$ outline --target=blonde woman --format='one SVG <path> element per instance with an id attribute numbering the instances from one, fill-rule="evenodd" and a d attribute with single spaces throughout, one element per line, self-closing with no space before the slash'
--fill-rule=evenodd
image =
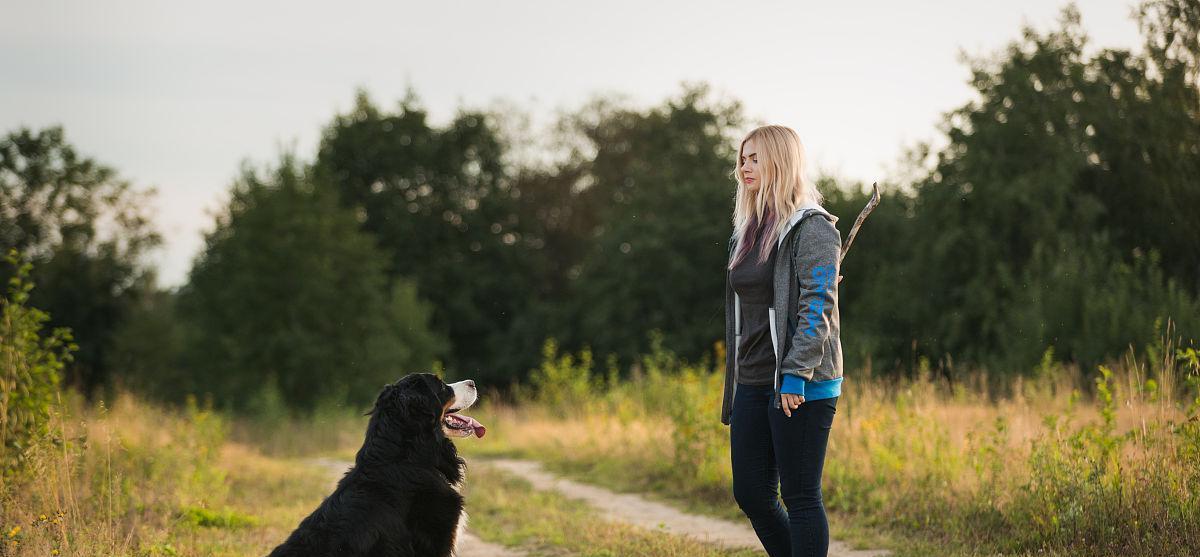
<path id="1" fill-rule="evenodd" d="M 741 142 L 735 170 L 737 189 L 726 287 L 726 376 L 721 419 L 730 429 L 734 496 L 770 557 L 826 556 L 828 547 L 828 524 L 822 500 L 821 481 L 825 452 L 842 384 L 842 362 L 837 288 L 839 276 L 841 237 L 834 225 L 838 218 L 821 207 L 822 197 L 805 175 L 805 150 L 796 131 L 784 126 L 770 125 L 754 129 Z M 780 507 L 777 490 L 787 510 Z"/>

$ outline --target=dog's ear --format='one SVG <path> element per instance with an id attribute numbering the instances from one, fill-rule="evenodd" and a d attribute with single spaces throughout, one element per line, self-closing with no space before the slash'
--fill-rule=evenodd
<path id="1" fill-rule="evenodd" d="M 421 428 L 426 428 L 435 423 L 440 418 L 441 409 L 436 395 L 429 387 L 425 381 L 414 381 L 402 387 L 397 387 L 393 400 L 389 402 L 389 407 L 395 410 L 399 417 L 406 425 Z"/>
<path id="2" fill-rule="evenodd" d="M 373 405 L 374 406 L 362 415 L 367 416 L 372 416 L 378 413 L 383 403 L 388 397 L 392 395 L 392 392 L 395 388 L 395 384 L 386 384 L 377 396 L 376 400 Z"/>
<path id="3" fill-rule="evenodd" d="M 433 384 L 439 382 L 421 374 L 411 374 L 394 383 L 387 385 L 379 395 L 373 408 L 367 413 L 373 416 L 373 420 L 379 419 L 392 424 L 400 431 L 419 434 L 425 431 L 435 431 L 441 416 L 442 404 Z"/>

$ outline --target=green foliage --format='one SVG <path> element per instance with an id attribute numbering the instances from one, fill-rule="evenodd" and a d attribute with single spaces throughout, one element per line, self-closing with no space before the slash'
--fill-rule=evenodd
<path id="1" fill-rule="evenodd" d="M 956 373 L 950 355 L 964 368 L 984 366 L 999 374 L 1034 369 L 1047 346 L 1054 346 L 1056 357 L 1090 368 L 1123 352 L 1128 345 L 1150 346 L 1157 319 L 1172 319 L 1185 337 L 1200 336 L 1200 221 L 1193 216 L 1200 203 L 1200 103 L 1195 46 L 1186 42 L 1200 27 L 1196 0 L 1143 2 L 1140 19 L 1149 54 L 1104 48 L 1089 57 L 1078 11 L 1072 5 L 1064 10 L 1060 28 L 1044 34 L 1026 27 L 1021 38 L 992 58 L 968 59 L 979 98 L 949 113 L 943 125 L 949 145 L 937 153 L 922 145 L 911 153 L 918 178 L 908 193 L 900 189 L 877 210 L 846 264 L 842 315 L 870 315 L 870 319 L 847 319 L 843 337 L 857 339 L 846 355 L 851 367 L 869 358 L 913 371 L 923 355 L 950 377 Z M 831 195 L 836 214 L 852 217 L 865 200 L 865 192 Z M 839 222 L 847 234 L 851 218 Z"/>
<path id="2" fill-rule="evenodd" d="M 44 312 L 27 304 L 34 285 L 28 280 L 31 264 L 21 262 L 16 251 L 12 249 L 7 256 L 7 261 L 16 268 L 16 273 L 9 281 L 8 295 L 0 300 L 0 450 L 0 476 L 7 477 L 19 471 L 31 445 L 46 436 L 51 407 L 55 400 L 64 363 L 70 362 L 77 347 L 73 342 L 69 329 L 57 328 L 44 335 L 43 328 L 50 317 Z"/>
<path id="3" fill-rule="evenodd" d="M 427 368 L 442 348 L 437 336 L 427 330 L 428 307 L 417 299 L 416 289 L 402 280 L 389 284 L 383 269 L 385 259 L 370 237 L 360 232 L 354 213 L 338 206 L 334 192 L 303 173 L 290 157 L 285 156 L 278 167 L 263 177 L 247 168 L 232 189 L 232 198 L 178 297 L 178 314 L 183 333 L 185 380 L 173 387 L 176 398 L 190 392 L 212 394 L 218 405 L 242 409 L 272 410 L 262 405 L 281 398 L 288 408 L 310 411 L 327 399 L 358 403 L 370 400 L 382 385 L 410 372 Z"/>
<path id="4" fill-rule="evenodd" d="M 181 365 L 180 358 L 183 348 L 182 328 L 177 319 L 177 293 L 168 290 L 146 289 L 133 297 L 126 317 L 111 335 L 112 344 L 108 354 L 108 368 L 114 370 L 113 383 L 157 400 L 181 400 L 180 386 L 190 384 L 186 369 Z"/>
<path id="5" fill-rule="evenodd" d="M 326 127 L 314 168 L 315 175 L 335 189 L 341 204 L 361 217 L 361 227 L 380 246 L 384 270 L 389 279 L 410 279 L 430 303 L 432 328 L 444 335 L 451 344 L 446 363 L 455 375 L 496 382 L 536 363 L 536 354 L 524 339 L 543 338 L 544 334 L 521 334 L 518 321 L 532 327 L 538 318 L 525 310 L 537 306 L 540 246 L 545 242 L 530 232 L 536 218 L 518 214 L 519 192 L 507 177 L 502 158 L 504 147 L 491 114 L 463 111 L 444 129 L 431 127 L 414 94 L 403 99 L 395 113 L 380 111 L 362 91 L 348 114 L 339 115 Z"/>
<path id="6" fill-rule="evenodd" d="M 550 408 L 565 412 L 589 398 L 595 388 L 603 386 L 594 382 L 592 376 L 592 358 L 590 350 L 585 348 L 576 356 L 568 353 L 559 357 L 557 342 L 553 339 L 546 339 L 542 349 L 543 360 L 540 366 L 530 374 L 529 380 L 535 391 L 538 402 Z"/>
<path id="7" fill-rule="evenodd" d="M 35 264 L 33 304 L 50 312 L 52 326 L 69 326 L 80 341 L 65 378 L 88 389 L 119 382 L 161 398 L 181 400 L 186 392 L 211 392 L 223 403 L 280 418 L 293 403 L 304 409 L 366 398 L 381 382 L 442 357 L 448 377 L 469 377 L 501 387 L 540 365 L 536 342 L 549 338 L 568 352 L 586 350 L 605 365 L 610 382 L 652 349 L 651 330 L 687 359 L 705 357 L 720 334 L 722 270 L 731 209 L 733 148 L 747 123 L 739 102 L 716 99 L 705 84 L 685 84 L 681 93 L 647 109 L 600 97 L 559 119 L 546 139 L 556 159 L 545 163 L 513 162 L 526 143 L 504 127 L 511 114 L 462 109 L 444 126 L 434 126 L 413 93 L 385 111 L 360 92 L 352 109 L 327 123 L 313 168 L 302 170 L 290 159 L 269 177 L 246 170 L 181 293 L 159 292 L 138 259 L 159 240 L 148 224 L 144 199 L 107 168 L 77 155 L 58 129 L 16 131 L 0 141 L 0 248 L 20 247 Z M 999 375 L 1051 368 L 1044 355 L 1092 371 L 1130 346 L 1151 347 L 1158 322 L 1172 321 L 1184 337 L 1200 336 L 1200 190 L 1200 49 L 1198 0 L 1145 0 L 1136 11 L 1146 49 L 1090 49 L 1077 8 L 1065 8 L 1060 26 L 1044 33 L 1028 28 L 1000 53 L 965 60 L 978 98 L 945 115 L 945 148 L 914 147 L 908 174 L 885 183 L 885 195 L 846 263 L 841 294 L 847 369 L 935 373 L 951 381 L 979 367 Z M 866 199 L 865 187 L 825 177 L 818 182 L 845 235 Z M 1161 397 L 1168 385 L 1145 384 Z"/>
<path id="8" fill-rule="evenodd" d="M 1012 547 L 1070 548 L 1078 545 L 1081 533 L 1086 533 L 1089 545 L 1113 554 L 1173 554 L 1182 548 L 1164 540 L 1164 532 L 1176 532 L 1185 537 L 1194 526 L 1198 509 L 1194 488 L 1200 484 L 1200 471 L 1193 466 L 1178 466 L 1195 449 L 1195 439 L 1189 439 L 1189 421 L 1154 423 L 1121 434 L 1115 433 L 1116 405 L 1112 388 L 1113 371 L 1102 365 L 1096 385 L 1101 420 L 1068 431 L 1061 425 L 1071 418 L 1047 416 L 1048 433 L 1034 442 L 1030 456 L 1030 468 L 1036 472 L 1011 498 L 1012 525 L 1019 535 L 1010 541 Z"/>
<path id="9" fill-rule="evenodd" d="M 577 214 L 592 221 L 585 252 L 570 283 L 571 298 L 563 300 L 571 327 L 565 341 L 573 347 L 588 343 L 598 354 L 616 353 L 626 365 L 649 350 L 648 332 L 660 329 L 666 344 L 694 359 L 708 351 L 721 329 L 723 278 L 732 202 L 731 162 L 736 158 L 735 130 L 743 125 L 740 103 L 713 100 L 706 85 L 687 86 L 680 96 L 643 112 L 597 102 L 571 119 L 571 124 L 587 142 L 586 158 L 578 162 L 588 187 L 579 194 Z"/>
<path id="10" fill-rule="evenodd" d="M 894 184 L 880 184 L 882 199 L 860 232 L 843 264 L 843 280 L 839 285 L 839 307 L 843 317 L 841 331 L 846 369 L 868 369 L 873 365 L 883 372 L 912 367 L 915 348 L 924 349 L 924 340 L 914 344 L 914 337 L 933 320 L 949 318 L 930 314 L 922 297 L 911 295 L 898 296 L 896 292 L 913 292 L 914 287 L 929 279 L 930 272 L 914 265 L 914 257 L 928 241 L 916 238 L 913 228 L 913 198 Z M 840 218 L 837 224 L 844 242 L 854 219 L 870 197 L 862 186 L 840 183 L 827 177 L 818 181 L 818 187 L 825 195 L 825 207 Z"/>
<path id="11" fill-rule="evenodd" d="M 179 554 L 177 549 L 172 544 L 163 542 L 165 543 L 158 543 L 142 549 L 139 553 L 139 557 L 173 557 Z"/>
<path id="12" fill-rule="evenodd" d="M 225 509 L 220 511 L 194 506 L 185 506 L 178 512 L 180 520 L 194 527 L 233 528 L 251 527 L 258 524 L 258 518 L 240 513 L 232 509 Z"/>
<path id="13" fill-rule="evenodd" d="M 1163 317 L 1168 317 L 1184 335 L 1195 335 L 1200 329 L 1200 298 L 1190 293 L 1162 270 L 1157 250 L 1124 259 L 1097 244 L 1074 246 L 1069 239 L 1060 239 L 1064 249 L 1052 252 L 1039 244 L 1029 265 L 1022 273 L 1021 288 L 1015 295 L 1015 305 L 1005 316 L 1009 327 L 1022 333 L 1001 338 L 1000 345 L 1010 365 L 1035 361 L 1037 346 L 1054 345 L 1059 354 L 1089 367 L 1113 357 L 1131 343 L 1150 350 L 1155 344 Z"/>
<path id="14" fill-rule="evenodd" d="M 50 325 L 72 329 L 78 344 L 74 360 L 64 368 L 64 380 L 89 392 L 110 381 L 109 352 L 113 332 L 122 324 L 139 294 L 151 288 L 154 275 L 142 261 L 144 255 L 162 241 L 151 225 L 147 201 L 152 192 L 136 192 L 111 169 L 76 153 L 59 126 L 34 132 L 24 127 L 0 139 L 0 250 L 16 249 L 36 265 L 32 277 L 39 287 L 30 302 L 51 314 Z M 0 267 L 0 278 L 12 277 L 13 269 Z"/>
<path id="15" fill-rule="evenodd" d="M 644 394 L 656 393 L 661 395 L 655 404 L 662 409 L 671 426 L 672 453 L 676 456 L 673 467 L 681 482 L 691 483 L 697 492 L 717 493 L 725 487 L 725 478 L 728 473 L 728 430 L 710 411 L 718 403 L 723 386 L 723 375 L 708 373 L 711 366 L 704 362 L 697 366 L 683 365 L 660 372 L 657 367 L 649 367 L 648 379 L 656 388 L 644 390 Z M 651 361 L 655 354 L 665 354 L 660 345 L 652 344 L 652 353 L 643 361 Z M 665 387 L 672 384 L 677 386 L 673 389 Z"/>
<path id="16" fill-rule="evenodd" d="M 732 130 L 741 123 L 740 104 L 711 101 L 708 88 L 700 84 L 658 107 L 639 111 L 601 98 L 559 121 L 561 144 L 572 146 L 552 167 L 510 168 L 502 159 L 509 146 L 497 130 L 503 115 L 463 112 L 442 130 L 430 126 L 413 95 L 404 99 L 396 113 L 381 112 L 361 93 L 352 112 L 337 117 L 326 130 L 315 170 L 337 188 L 343 204 L 361 211 L 364 230 L 372 233 L 391 258 L 389 275 L 412 277 L 434 306 L 433 324 L 451 340 L 448 368 L 456 375 L 511 381 L 537 365 L 537 351 L 529 349 L 529 339 L 555 338 L 574 351 L 589 346 L 599 354 L 615 354 L 627 365 L 645 348 L 648 331 L 661 328 L 671 344 L 695 357 L 710 348 L 720 309 L 722 248 L 729 233 Z"/>

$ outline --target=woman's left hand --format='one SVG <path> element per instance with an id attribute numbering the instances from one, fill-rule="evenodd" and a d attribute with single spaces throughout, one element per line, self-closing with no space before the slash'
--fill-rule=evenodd
<path id="1" fill-rule="evenodd" d="M 790 418 L 791 414 L 791 410 L 795 409 L 804 402 L 805 398 L 801 395 L 784 393 L 781 396 L 781 401 L 783 410 L 786 416 Z"/>

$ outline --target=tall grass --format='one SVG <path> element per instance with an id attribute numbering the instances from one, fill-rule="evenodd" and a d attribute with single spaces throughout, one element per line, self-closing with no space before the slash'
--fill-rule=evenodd
<path id="1" fill-rule="evenodd" d="M 1092 555 L 1200 555 L 1200 365 L 1194 345 L 1182 349 L 1167 331 L 1161 343 L 1090 373 L 1054 363 L 1051 352 L 1029 375 L 997 388 L 980 373 L 963 374 L 951 385 L 926 367 L 912 379 L 887 380 L 848 370 L 829 445 L 823 484 L 827 509 L 849 522 L 962 552 L 1062 552 Z M 557 468 L 625 489 L 648 490 L 712 513 L 741 518 L 732 497 L 727 427 L 718 421 L 724 372 L 710 361 L 683 363 L 656 343 L 629 381 L 617 381 L 612 368 L 598 374 L 589 353 L 562 355 L 548 342 L 543 363 L 515 404 L 492 401 L 474 413 L 489 426 L 489 436 L 463 448 L 474 455 L 514 454 L 546 460 Z"/>
<path id="2" fill-rule="evenodd" d="M 329 474 L 313 467 L 263 456 L 257 449 L 229 441 L 230 419 L 194 403 L 177 410 L 152 405 L 124 393 L 110 402 L 90 404 L 71 391 L 64 391 L 52 409 L 50 436 L 33 445 L 21 474 L 8 479 L 0 491 L 0 555 L 231 555 L 264 554 L 284 537 L 330 488 Z"/>
<path id="3" fill-rule="evenodd" d="M 1007 553 L 1093 555 L 1200 555 L 1200 356 L 1194 346 L 1181 347 L 1167 335 L 1161 343 L 1091 372 L 1054 364 L 1052 354 L 1026 377 L 998 387 L 978 373 L 961 375 L 950 384 L 926 367 L 913 379 L 886 380 L 847 369 L 825 468 L 825 500 L 835 522 L 893 533 L 914 556 L 935 546 L 940 554 Z M 28 451 L 24 473 L 0 484 L 0 555 L 265 555 L 331 488 L 328 472 L 291 458 L 357 447 L 366 423 L 359 409 L 329 407 L 303 420 L 267 412 L 257 420 L 232 419 L 195 404 L 173 411 L 122 394 L 108 404 L 89 404 L 67 391 L 52 410 L 49 437 Z M 589 352 L 563 354 L 550 342 L 529 386 L 515 390 L 513 401 L 487 397 L 470 412 L 490 427 L 487 437 L 457 443 L 467 455 L 510 454 L 536 458 L 591 481 L 670 498 L 701 511 L 743 519 L 732 498 L 727 427 L 719 422 L 723 360 L 680 361 L 657 340 L 625 380 L 610 361 L 601 370 Z"/>
<path id="4" fill-rule="evenodd" d="M 276 457 L 307 457 L 348 451 L 351 455 L 362 443 L 367 421 L 365 414 L 370 408 L 369 404 L 359 407 L 343 402 L 343 397 L 329 397 L 319 400 L 313 409 L 307 412 L 299 411 L 287 407 L 280 392 L 270 384 L 251 400 L 249 411 L 229 420 L 229 439 L 233 442 L 252 446 L 266 455 Z"/>

